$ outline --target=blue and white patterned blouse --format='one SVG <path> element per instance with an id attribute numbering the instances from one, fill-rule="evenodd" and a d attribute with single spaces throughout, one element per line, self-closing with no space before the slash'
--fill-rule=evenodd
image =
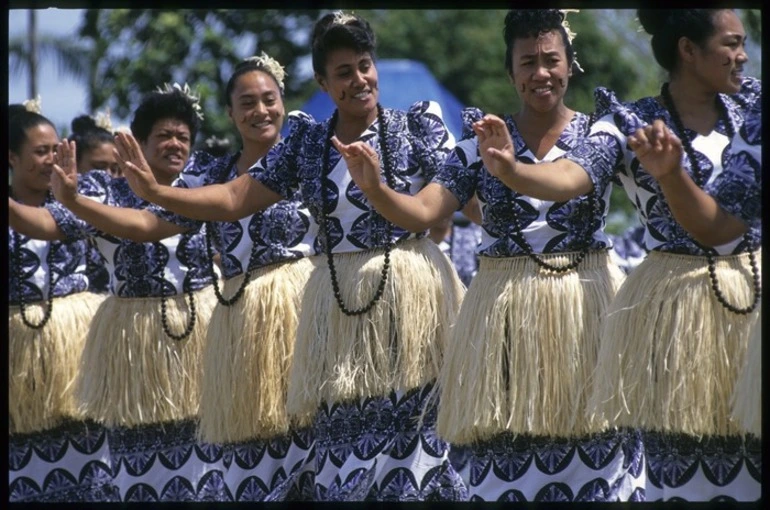
<path id="1" fill-rule="evenodd" d="M 601 87 L 595 91 L 597 119 L 588 137 L 566 156 L 583 167 L 589 175 L 596 189 L 603 190 L 613 181 L 621 184 L 639 213 L 640 221 L 645 228 L 644 243 L 646 249 L 685 254 L 704 255 L 704 251 L 675 220 L 655 179 L 644 170 L 627 143 L 627 138 L 640 128 L 662 118 L 669 127 L 673 125 L 668 110 L 654 98 L 649 97 L 630 103 L 620 102 L 613 92 Z M 685 131 L 700 163 L 702 175 L 707 179 L 703 190 L 716 199 L 721 207 L 751 224 L 752 249 L 760 245 L 761 234 L 758 225 L 751 221 L 758 209 L 758 201 L 749 198 L 758 185 L 750 179 L 737 179 L 729 175 L 734 169 L 725 170 L 725 165 L 734 155 L 724 118 L 720 118 L 712 132 L 705 136 L 690 130 Z M 745 112 L 761 99 L 761 81 L 745 77 L 740 93 L 732 96 L 720 94 L 720 99 L 726 108 L 728 119 L 736 133 L 743 128 Z M 714 248 L 718 254 L 725 255 L 746 251 L 747 245 L 741 237 L 731 242 Z M 689 175 L 694 176 L 686 153 L 681 163 Z"/>
<path id="2" fill-rule="evenodd" d="M 320 222 L 323 209 L 321 191 L 323 186 L 331 208 L 328 210 L 332 251 L 338 253 L 361 251 L 387 246 L 386 220 L 374 211 L 365 196 L 352 180 L 344 160 L 332 145 L 329 151 L 329 168 L 322 168 L 323 154 L 327 141 L 330 119 L 320 122 L 301 112 L 292 112 L 289 117 L 290 135 L 248 170 L 251 176 L 285 198 L 293 197 L 298 190 L 316 221 Z M 396 191 L 413 195 L 423 187 L 440 168 L 454 144 L 454 139 L 444 123 L 438 103 L 424 101 L 415 103 L 407 112 L 384 108 L 383 115 L 386 127 L 386 142 L 392 165 L 391 169 Z M 380 152 L 378 121 L 374 121 L 359 138 L 377 150 L 383 167 L 385 159 Z M 413 234 L 395 225 L 391 232 L 394 241 L 423 237 L 425 233 Z M 324 235 L 318 235 L 315 248 L 318 253 L 323 252 L 326 241 Z"/>
<path id="3" fill-rule="evenodd" d="M 8 260 L 9 278 L 8 295 L 10 305 L 19 305 L 19 291 L 23 292 L 25 303 L 40 302 L 49 297 L 48 279 L 50 270 L 52 273 L 53 297 L 62 297 L 89 290 L 89 274 L 87 266 L 88 244 L 85 240 L 52 241 L 37 240 L 18 234 L 19 246 L 15 241 L 15 231 L 9 227 L 8 231 L 9 253 Z M 20 260 L 22 279 L 20 283 L 18 276 L 18 268 L 14 266 L 17 260 Z M 47 196 L 44 205 L 55 203 L 54 198 Z M 51 266 L 48 265 L 49 250 L 53 250 L 51 254 Z"/>
<path id="4" fill-rule="evenodd" d="M 295 193 L 293 200 L 285 200 L 273 205 L 261 212 L 234 222 L 212 222 L 212 249 L 221 253 L 222 272 L 227 279 L 242 274 L 251 256 L 252 249 L 256 249 L 255 258 L 252 269 L 279 262 L 315 255 L 314 245 L 318 230 L 317 225 L 299 199 L 299 193 Z M 198 151 L 191 156 L 184 170 L 174 182 L 175 187 L 192 188 L 231 181 L 238 177 L 236 162 L 239 154 L 215 157 L 204 151 Z M 163 219 L 182 226 L 198 229 L 204 224 L 173 213 L 154 205 L 148 209 Z"/>
<path id="5" fill-rule="evenodd" d="M 77 217 L 60 204 L 53 203 L 47 205 L 58 226 L 68 238 L 77 239 L 92 237 L 105 260 L 111 278 L 110 293 L 126 298 L 174 296 L 189 290 L 194 291 L 211 284 L 211 279 L 203 231 L 193 234 L 176 235 L 158 242 L 139 243 L 114 237 L 98 230 Z M 112 178 L 107 172 L 95 170 L 79 176 L 78 190 L 81 195 L 110 206 L 138 209 L 145 209 L 150 204 L 133 193 L 125 178 Z"/>
<path id="6" fill-rule="evenodd" d="M 591 219 L 589 196 L 581 196 L 565 202 L 556 202 L 541 200 L 526 196 L 512 190 L 486 170 L 478 149 L 478 139 L 472 129 L 472 124 L 483 117 L 484 113 L 476 108 L 465 108 L 463 112 L 464 134 L 442 169 L 432 180 L 448 189 L 459 201 L 462 208 L 476 192 L 482 208 L 482 238 L 478 248 L 479 255 L 491 257 L 509 257 L 522 255 L 526 253 L 515 236 L 514 215 L 518 219 L 523 235 L 535 253 L 557 253 L 579 251 L 585 241 L 589 225 L 594 225 L 590 250 L 600 250 L 610 246 L 610 241 L 603 229 L 609 203 L 610 187 L 602 190 L 602 194 L 597 201 L 596 214 Z M 517 160 L 529 163 L 554 160 L 577 145 L 578 141 L 588 133 L 590 120 L 586 115 L 576 112 L 556 143 L 540 161 L 526 145 L 510 115 L 502 117 L 513 139 Z"/>

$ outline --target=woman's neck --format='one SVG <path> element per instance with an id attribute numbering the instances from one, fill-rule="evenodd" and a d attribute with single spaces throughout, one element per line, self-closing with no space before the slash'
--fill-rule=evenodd
<path id="1" fill-rule="evenodd" d="M 672 78 L 669 84 L 669 92 L 677 113 L 684 126 L 704 135 L 712 131 L 720 115 L 716 100 L 717 93 L 704 87 L 698 80 L 690 80 L 684 74 Z"/>
<path id="2" fill-rule="evenodd" d="M 524 105 L 521 110 L 513 115 L 519 129 L 531 133 L 537 133 L 544 134 L 553 131 L 561 132 L 566 124 L 568 124 L 574 115 L 574 111 L 568 108 L 561 102 L 559 105 L 548 111 L 542 112 L 534 110 Z"/>
<path id="3" fill-rule="evenodd" d="M 376 108 L 373 112 L 366 116 L 347 116 L 339 112 L 336 124 L 334 127 L 335 135 L 342 143 L 347 144 L 357 140 L 361 135 L 377 118 L 377 111 Z"/>
<path id="4" fill-rule="evenodd" d="M 48 191 L 43 191 L 30 189 L 18 186 L 12 185 L 12 198 L 21 203 L 32 206 L 41 206 L 44 204 Z"/>

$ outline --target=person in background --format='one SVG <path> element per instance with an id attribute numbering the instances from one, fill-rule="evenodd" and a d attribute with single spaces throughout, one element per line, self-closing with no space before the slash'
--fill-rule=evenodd
<path id="1" fill-rule="evenodd" d="M 81 416 L 73 390 L 89 326 L 104 297 L 88 292 L 90 284 L 87 268 L 88 244 L 81 240 L 44 241 L 33 239 L 21 232 L 10 221 L 8 231 L 9 252 L 8 269 L 9 328 L 8 333 L 9 501 L 14 502 L 60 502 L 117 501 L 117 492 L 111 482 L 110 459 L 105 430 Z M 32 209 L 41 211 L 55 200 L 49 190 L 59 140 L 55 127 L 32 103 L 29 111 L 24 105 L 10 105 L 8 126 L 9 164 L 11 171 L 9 202 L 25 204 Z"/>

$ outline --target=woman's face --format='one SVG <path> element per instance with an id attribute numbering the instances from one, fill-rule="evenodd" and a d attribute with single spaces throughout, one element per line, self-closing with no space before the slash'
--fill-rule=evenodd
<path id="1" fill-rule="evenodd" d="M 25 130 L 26 139 L 17 153 L 9 151 L 9 163 L 13 169 L 12 186 L 17 189 L 22 189 L 29 192 L 43 192 L 48 190 L 53 170 L 54 158 L 59 141 L 58 135 L 53 127 L 47 123 L 42 123 Z"/>
<path id="2" fill-rule="evenodd" d="M 705 42 L 702 46 L 692 45 L 692 55 L 688 57 L 691 68 L 701 83 L 707 84 L 715 92 L 730 94 L 739 92 L 743 78 L 743 68 L 748 59 L 745 49 L 745 43 L 746 37 L 744 28 L 738 16 L 732 10 L 721 10 L 714 14 L 713 18 L 715 31 Z"/>
<path id="3" fill-rule="evenodd" d="M 147 162 L 158 180 L 171 181 L 182 171 L 189 157 L 192 142 L 189 126 L 183 121 L 172 118 L 167 118 L 155 121 L 146 141 L 139 143 Z"/>
<path id="4" fill-rule="evenodd" d="M 520 99 L 525 106 L 539 112 L 547 112 L 562 104 L 571 74 L 571 67 L 567 59 L 565 46 L 561 34 L 555 29 L 535 37 L 517 38 L 514 43 L 512 54 L 512 73 L 510 77 Z"/>
<path id="5" fill-rule="evenodd" d="M 102 142 L 92 148 L 85 151 L 81 156 L 78 166 L 78 173 L 85 173 L 92 169 L 108 171 L 114 178 L 120 176 L 121 174 L 114 152 L 115 147 L 114 143 Z"/>
<path id="6" fill-rule="evenodd" d="M 275 80 L 268 74 L 262 71 L 255 70 L 243 74 L 236 79 L 230 98 L 232 104 L 228 108 L 228 115 L 233 120 L 245 146 L 249 143 L 272 146 L 278 141 L 285 116 L 285 110 L 280 90 Z"/>
<path id="7" fill-rule="evenodd" d="M 341 48 L 331 51 L 327 58 L 325 68 L 325 76 L 316 75 L 316 79 L 324 91 L 328 93 L 341 113 L 352 117 L 370 117 L 376 114 L 376 108 L 379 98 L 377 69 L 369 52 L 359 53 L 352 49 Z"/>

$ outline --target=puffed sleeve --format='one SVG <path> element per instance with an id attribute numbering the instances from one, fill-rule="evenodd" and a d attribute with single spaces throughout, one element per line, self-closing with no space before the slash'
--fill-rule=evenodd
<path id="1" fill-rule="evenodd" d="M 710 194 L 725 211 L 739 218 L 747 224 L 751 224 L 760 220 L 762 212 L 761 199 L 762 174 L 761 135 L 762 128 L 761 107 L 761 101 L 755 101 L 754 106 L 746 112 L 744 123 L 732 140 L 731 154 L 725 165 L 724 171 L 705 188 L 706 192 Z"/>
<path id="2" fill-rule="evenodd" d="M 646 124 L 633 110 L 629 105 L 619 101 L 613 92 L 600 86 L 595 92 L 596 120 L 591 128 L 589 135 L 563 157 L 578 164 L 587 172 L 598 195 L 602 196 L 616 173 L 624 169 L 624 149 L 627 145 L 627 136 Z"/>
<path id="3" fill-rule="evenodd" d="M 455 145 L 455 140 L 443 120 L 441 109 L 438 103 L 431 101 L 422 101 L 413 104 L 407 111 L 407 128 L 410 133 L 410 138 L 415 151 L 415 155 L 420 164 L 421 170 L 426 181 L 430 181 L 442 167 L 447 157 Z"/>
<path id="4" fill-rule="evenodd" d="M 96 235 L 98 231 L 88 223 L 79 218 L 56 200 L 45 205 L 46 209 L 50 212 L 61 231 L 69 239 L 81 239 Z M 98 170 L 93 170 L 78 177 L 78 193 L 87 198 L 108 205 L 114 205 L 111 190 L 112 178 L 106 171 Z"/>
<path id="5" fill-rule="evenodd" d="M 171 184 L 173 187 L 186 188 L 195 188 L 223 182 L 232 164 L 233 155 L 216 157 L 205 151 L 196 151 L 191 156 L 186 164 L 184 169 Z M 156 204 L 150 204 L 146 209 L 162 219 L 193 231 L 199 230 L 204 222 L 185 217 L 167 210 Z"/>
<path id="6" fill-rule="evenodd" d="M 261 158 L 248 170 L 249 174 L 253 178 L 281 196 L 285 199 L 292 199 L 299 187 L 299 179 L 295 162 L 302 149 L 307 132 L 315 123 L 313 117 L 301 111 L 293 111 L 286 117 L 289 125 L 289 133 L 287 137 L 272 148 L 265 156 Z"/>
<path id="7" fill-rule="evenodd" d="M 484 114 L 479 108 L 471 107 L 462 110 L 463 135 L 461 139 L 450 153 L 441 169 L 437 172 L 432 181 L 441 185 L 453 194 L 460 203 L 459 210 L 466 205 L 476 191 L 479 173 L 483 168 L 483 162 L 478 151 L 478 140 L 472 128 L 473 123 L 481 119 Z"/>

